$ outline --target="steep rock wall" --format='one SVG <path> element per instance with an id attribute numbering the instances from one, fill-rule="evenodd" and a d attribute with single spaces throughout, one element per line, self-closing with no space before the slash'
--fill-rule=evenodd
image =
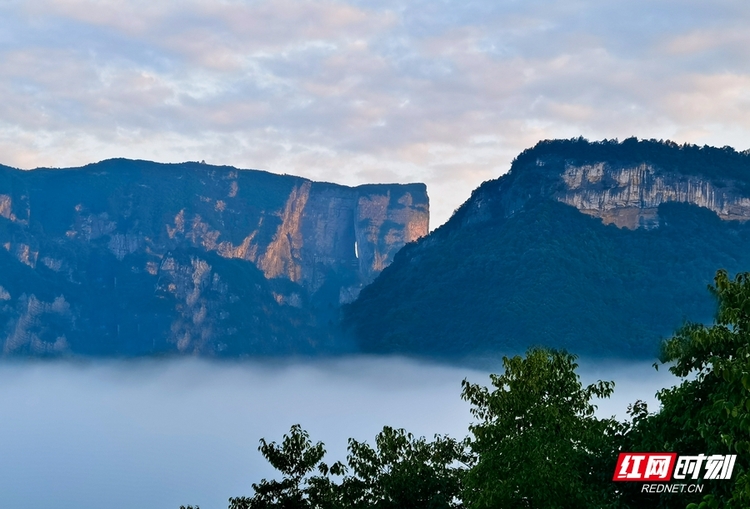
<path id="1" fill-rule="evenodd" d="M 652 228 L 659 225 L 658 208 L 660 204 L 670 202 L 688 203 L 713 210 L 721 219 L 747 221 L 750 217 L 750 198 L 741 195 L 735 184 L 730 181 L 720 185 L 699 176 L 665 172 L 650 164 L 620 167 L 602 162 L 579 166 L 568 164 L 561 176 L 565 188 L 554 195 L 557 200 L 575 207 L 582 212 L 602 219 L 605 224 L 614 224 L 620 227 L 634 229 L 639 227 Z"/>
<path id="2" fill-rule="evenodd" d="M 125 324 L 126 314 L 113 309 L 97 314 L 95 298 L 71 295 L 88 286 L 105 296 L 117 294 L 116 288 L 127 288 L 135 301 L 157 299 L 160 310 L 151 317 L 155 345 L 185 353 L 208 353 L 232 349 L 226 338 L 251 335 L 254 350 L 273 351 L 256 345 L 275 342 L 286 351 L 296 351 L 287 332 L 316 329 L 316 309 L 333 308 L 351 299 L 385 267 L 404 244 L 428 233 L 428 200 L 424 184 L 390 184 L 353 187 L 314 182 L 298 177 L 194 163 L 167 165 L 139 161 L 109 160 L 82 168 L 22 171 L 0 166 L 0 253 L 2 300 L 0 304 L 0 331 L 4 331 L 4 352 L 51 353 L 77 349 L 68 339 L 73 330 L 89 329 L 89 336 L 97 336 L 96 327 L 115 338 L 145 333 L 140 324 Z M 299 340 L 313 350 L 318 339 L 312 331 Z M 69 303 L 63 314 L 56 302 Z M 42 341 L 34 331 L 47 330 Z M 226 316 L 233 305 L 238 316 Z M 47 327 L 50 316 L 59 325 Z M 29 280 L 40 280 L 36 291 Z M 242 308 L 237 300 L 254 303 Z M 148 346 L 125 346 L 141 351 Z M 258 276 L 273 284 L 259 283 Z"/>
<path id="3" fill-rule="evenodd" d="M 0 216 L 20 226 L 15 235 L 5 234 L 0 243 L 27 265 L 34 266 L 40 252 L 31 245 L 53 240 L 57 243 L 81 243 L 104 242 L 119 261 L 133 253 L 146 253 L 157 261 L 169 250 L 184 244 L 230 258 L 252 261 L 269 279 L 281 277 L 315 290 L 320 284 L 320 267 L 346 268 L 347 272 L 354 272 L 360 282 L 368 282 L 389 264 L 398 248 L 428 233 L 429 211 L 425 185 L 419 184 L 400 185 L 392 184 L 349 187 L 254 171 L 194 164 L 176 165 L 149 164 L 134 171 L 130 161 L 107 161 L 81 169 L 21 171 L 5 170 L 0 179 Z M 32 217 L 33 227 L 18 217 Z M 100 181 L 106 189 L 96 189 Z"/>

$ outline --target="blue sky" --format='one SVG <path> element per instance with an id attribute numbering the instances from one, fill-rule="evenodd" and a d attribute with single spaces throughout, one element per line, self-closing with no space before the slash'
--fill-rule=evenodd
<path id="1" fill-rule="evenodd" d="M 369 182 L 427 182 L 432 204 L 432 228 L 444 222 L 478 184 L 506 172 L 514 155 L 541 139 L 580 136 L 595 139 L 635 136 L 749 149 L 750 141 L 750 3 L 742 1 L 653 0 L 499 1 L 201 1 L 5 0 L 0 5 L 0 162 L 23 168 L 81 165 L 113 156 L 170 162 L 194 160 L 294 174 L 351 185 Z"/>

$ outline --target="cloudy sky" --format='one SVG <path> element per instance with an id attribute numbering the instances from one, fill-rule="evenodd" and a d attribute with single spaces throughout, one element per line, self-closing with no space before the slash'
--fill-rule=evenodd
<path id="1" fill-rule="evenodd" d="M 170 162 L 199 160 L 345 183 L 426 181 L 432 201 L 432 228 L 444 222 L 478 184 L 505 172 L 515 154 L 541 139 L 580 136 L 595 139 L 634 136 L 749 149 L 750 141 L 750 3 L 743 0 L 590 0 L 548 1 L 536 0 L 222 1 L 0 0 L 0 162 L 22 168 L 75 166 L 116 156 Z"/>

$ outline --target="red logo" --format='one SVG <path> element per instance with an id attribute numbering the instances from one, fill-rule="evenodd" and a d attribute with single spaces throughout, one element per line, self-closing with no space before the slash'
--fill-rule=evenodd
<path id="1" fill-rule="evenodd" d="M 627 453 L 620 453 L 612 481 L 670 481 L 677 453 L 645 453 L 629 452 Z"/>

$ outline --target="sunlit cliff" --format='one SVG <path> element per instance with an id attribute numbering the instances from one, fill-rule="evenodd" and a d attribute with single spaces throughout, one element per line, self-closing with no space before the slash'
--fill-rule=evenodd
<path id="1" fill-rule="evenodd" d="M 141 161 L 111 160 L 75 169 L 43 169 L 24 171 L 0 166 L 0 328 L 3 353 L 56 354 L 66 352 L 121 353 L 127 354 L 160 351 L 217 353 L 317 351 L 333 339 L 327 328 L 341 302 L 349 301 L 388 265 L 402 246 L 428 233 L 428 200 L 424 184 L 388 184 L 351 187 L 310 181 L 299 177 L 195 163 L 165 165 Z"/>

